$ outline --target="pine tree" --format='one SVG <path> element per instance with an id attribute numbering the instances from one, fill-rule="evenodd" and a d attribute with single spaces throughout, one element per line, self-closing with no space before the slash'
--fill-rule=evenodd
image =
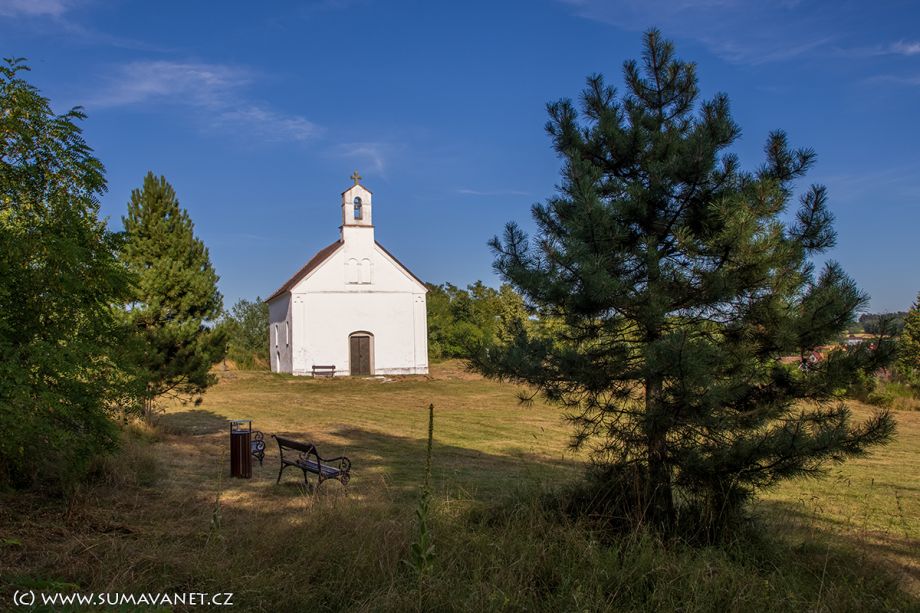
<path id="1" fill-rule="evenodd" d="M 202 393 L 214 380 L 208 369 L 226 355 L 226 339 L 223 330 L 211 326 L 222 312 L 222 298 L 217 289 L 218 277 L 210 261 L 207 248 L 194 234 L 193 223 L 185 210 L 180 207 L 174 190 L 164 177 L 157 178 L 151 171 L 144 179 L 142 188 L 133 190 L 128 206 L 128 214 L 123 219 L 126 239 L 122 257 L 136 277 L 134 292 L 127 314 L 141 340 L 137 361 L 146 373 L 146 412 L 151 416 L 156 398 L 164 395 L 183 398 Z"/>
<path id="2" fill-rule="evenodd" d="M 889 439 L 895 426 L 886 412 L 855 426 L 838 393 L 858 371 L 872 371 L 890 357 L 890 343 L 848 351 L 836 351 L 807 371 L 781 364 L 781 356 L 801 355 L 834 339 L 868 299 L 834 262 L 817 271 L 809 259 L 835 245 L 825 187 L 813 185 L 803 193 L 793 222 L 783 222 L 795 185 L 816 159 L 812 149 L 791 149 L 783 132 L 772 132 L 765 147 L 766 161 L 755 171 L 745 171 L 729 148 L 740 135 L 723 93 L 699 104 L 695 65 L 675 58 L 672 44 L 653 29 L 645 34 L 643 60 L 624 63 L 625 93 L 619 96 L 598 74 L 589 78 L 581 97 L 582 115 L 567 98 L 549 105 L 547 130 L 564 165 L 557 195 L 531 209 L 538 229 L 533 241 L 513 222 L 491 242 L 497 272 L 521 294 L 543 326 L 520 326 L 509 344 L 482 347 L 471 364 L 487 376 L 528 384 L 562 407 L 575 427 L 573 446 L 590 445 L 596 465 L 607 467 L 608 480 L 628 466 L 642 483 L 640 500 L 646 518 L 667 531 L 674 526 L 680 510 L 695 511 L 713 536 L 755 491 L 791 477 L 816 474 L 827 461 L 839 461 Z"/>
<path id="3" fill-rule="evenodd" d="M 903 330 L 899 338 L 898 370 L 903 377 L 913 385 L 920 385 L 920 294 L 919 292 L 916 301 L 906 316 Z"/>

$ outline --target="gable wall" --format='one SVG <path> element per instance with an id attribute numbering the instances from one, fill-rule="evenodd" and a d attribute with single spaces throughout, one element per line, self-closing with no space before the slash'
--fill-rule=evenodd
<path id="1" fill-rule="evenodd" d="M 291 290 L 293 294 L 332 291 L 364 293 L 370 291 L 424 293 L 423 289 L 381 250 L 373 243 L 373 230 L 364 228 L 346 228 L 351 234 L 340 249 L 316 269 L 294 286 Z M 356 273 L 359 281 L 370 281 L 370 283 L 349 283 Z"/>

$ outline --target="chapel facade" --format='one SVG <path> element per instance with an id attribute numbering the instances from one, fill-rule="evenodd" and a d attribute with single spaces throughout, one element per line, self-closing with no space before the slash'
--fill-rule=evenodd
<path id="1" fill-rule="evenodd" d="M 321 249 L 268 299 L 270 328 L 269 337 L 272 371 L 299 375 L 313 375 L 316 366 L 333 367 L 335 376 L 348 375 L 428 374 L 426 288 L 423 282 L 379 243 L 374 236 L 372 193 L 359 183 L 360 177 L 355 171 L 353 186 L 342 193 L 342 223 L 338 240 Z"/>

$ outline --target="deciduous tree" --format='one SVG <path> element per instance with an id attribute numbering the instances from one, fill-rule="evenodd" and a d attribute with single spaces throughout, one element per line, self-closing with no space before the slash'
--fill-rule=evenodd
<path id="1" fill-rule="evenodd" d="M 257 297 L 254 302 L 246 299 L 239 299 L 222 323 L 225 327 L 228 340 L 228 356 L 232 359 L 242 368 L 267 367 L 269 363 L 269 346 L 268 341 L 269 319 L 269 309 L 268 304 Z"/>
<path id="2" fill-rule="evenodd" d="M 98 198 L 107 190 L 103 166 L 85 142 L 78 122 L 86 117 L 79 107 L 61 115 L 53 113 L 48 99 L 21 77 L 27 66 L 19 60 L 7 60 L 0 65 L 0 485 L 26 486 L 39 483 L 50 487 L 71 485 L 87 468 L 92 458 L 115 446 L 117 433 L 109 414 L 132 405 L 132 379 L 119 356 L 126 340 L 115 311 L 128 296 L 128 274 L 117 258 L 117 238 L 99 217 Z"/>

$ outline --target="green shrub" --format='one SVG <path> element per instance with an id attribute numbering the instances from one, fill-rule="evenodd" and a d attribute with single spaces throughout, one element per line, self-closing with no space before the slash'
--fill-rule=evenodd
<path id="1" fill-rule="evenodd" d="M 874 390 L 867 395 L 865 401 L 868 404 L 884 408 L 890 408 L 895 401 L 896 395 L 887 385 Z"/>
<path id="2" fill-rule="evenodd" d="M 868 394 L 864 401 L 868 404 L 884 408 L 903 410 L 916 410 L 920 409 L 920 401 L 918 401 L 916 394 L 916 390 L 907 384 L 895 381 L 879 381 L 873 391 Z"/>
<path id="3" fill-rule="evenodd" d="M 269 321 L 269 313 L 268 304 L 258 297 L 253 301 L 240 299 L 224 317 L 220 324 L 226 331 L 228 342 L 228 358 L 235 362 L 238 368 L 246 370 L 269 368 L 269 350 L 268 343 Z"/>

